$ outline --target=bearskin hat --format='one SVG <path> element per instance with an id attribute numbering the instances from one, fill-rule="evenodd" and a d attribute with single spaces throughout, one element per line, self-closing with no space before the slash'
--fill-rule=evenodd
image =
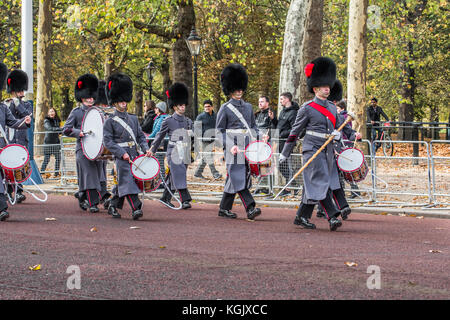
<path id="1" fill-rule="evenodd" d="M 166 92 L 167 99 L 167 103 L 169 107 L 169 108 L 173 108 L 174 106 L 186 104 L 187 106 L 189 98 L 189 93 L 188 88 L 185 84 L 180 82 L 175 82 L 177 83 L 172 84 Z"/>
<path id="2" fill-rule="evenodd" d="M 305 74 L 307 79 L 307 83 L 308 89 L 310 93 L 314 93 L 313 88 L 328 85 L 330 89 L 334 86 L 336 79 L 336 66 L 333 60 L 327 57 L 320 57 L 307 64 L 305 68 Z"/>
<path id="3" fill-rule="evenodd" d="M 220 79 L 223 92 L 227 96 L 237 90 L 241 90 L 245 91 L 247 89 L 248 81 L 248 76 L 246 71 L 244 67 L 239 64 L 235 63 L 229 65 L 224 68 L 221 74 Z"/>
<path id="4" fill-rule="evenodd" d="M 338 101 L 342 100 L 343 92 L 343 87 L 341 82 L 337 79 L 333 87 L 331 88 L 329 97 L 327 99 L 330 101 Z"/>
<path id="5" fill-rule="evenodd" d="M 98 85 L 97 100 L 96 98 L 95 105 L 108 105 L 108 101 L 106 95 L 106 81 L 102 80 L 99 80 Z"/>
<path id="6" fill-rule="evenodd" d="M 6 80 L 7 90 L 8 93 L 15 92 L 19 92 L 28 90 L 28 78 L 27 73 L 21 70 L 12 70 L 8 75 Z"/>
<path id="7" fill-rule="evenodd" d="M 99 83 L 98 85 L 98 80 L 96 76 L 92 74 L 84 74 L 78 78 L 75 84 L 75 88 L 74 90 L 75 94 L 75 98 L 78 102 L 82 102 L 82 99 L 94 98 L 95 101 L 97 98 L 97 94 Z"/>
<path id="8" fill-rule="evenodd" d="M 109 106 L 119 102 L 127 102 L 127 103 L 131 101 L 133 97 L 133 83 L 131 79 L 128 75 L 121 73 L 116 73 L 107 78 L 105 90 Z"/>
<path id="9" fill-rule="evenodd" d="M 4 63 L 0 62 L 0 91 L 4 89 L 5 80 L 8 73 L 8 71 L 7 67 Z"/>

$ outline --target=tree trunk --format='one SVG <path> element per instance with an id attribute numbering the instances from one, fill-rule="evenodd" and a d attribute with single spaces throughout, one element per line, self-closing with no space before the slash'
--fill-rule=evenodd
<path id="1" fill-rule="evenodd" d="M 303 56 L 301 61 L 301 65 L 304 66 L 313 60 L 321 56 L 321 51 L 323 28 L 323 10 L 324 0 L 314 0 L 309 3 L 309 8 L 306 20 L 306 28 L 303 43 Z M 307 87 L 306 78 L 302 67 L 300 74 L 301 78 L 299 103 L 302 103 L 312 99 L 314 95 L 310 93 Z"/>
<path id="2" fill-rule="evenodd" d="M 44 126 L 44 120 L 49 108 L 51 104 L 51 44 L 52 22 L 51 0 L 39 0 L 39 7 L 38 31 L 37 38 L 37 89 L 36 112 L 36 129 L 39 133 L 45 131 Z M 43 145 L 44 135 L 37 135 L 36 140 L 36 145 Z"/>
<path id="3" fill-rule="evenodd" d="M 279 95 L 285 92 L 290 92 L 295 100 L 301 99 L 300 98 L 301 74 L 303 73 L 304 64 L 302 60 L 303 47 L 304 43 L 306 24 L 307 14 L 311 5 L 311 0 L 292 0 L 287 14 L 282 58 L 280 74 L 279 91 Z M 281 105 L 278 109 L 278 113 L 282 110 Z"/>
<path id="4" fill-rule="evenodd" d="M 141 120 L 142 116 L 143 106 L 143 89 L 139 88 L 136 88 L 136 89 L 134 92 L 135 113 L 137 117 Z"/>
<path id="5" fill-rule="evenodd" d="M 61 110 L 61 118 L 62 120 L 66 120 L 70 114 L 70 113 L 73 108 L 73 102 L 70 98 L 70 88 L 68 87 L 63 87 L 62 90 L 63 102 L 63 106 Z"/>
<path id="6" fill-rule="evenodd" d="M 365 86 L 366 82 L 366 70 L 367 38 L 366 34 L 367 26 L 367 16 L 368 0 L 350 0 L 349 9 L 349 30 L 348 53 L 347 93 L 348 105 L 348 110 L 356 116 L 355 121 L 356 125 L 354 129 L 363 134 L 366 134 Z"/>
<path id="7" fill-rule="evenodd" d="M 162 100 L 167 101 L 166 92 L 169 88 L 172 83 L 172 81 L 170 75 L 170 68 L 169 55 L 167 50 L 163 50 L 163 61 L 161 65 L 161 72 L 163 80 L 163 90 L 162 94 L 164 98 L 165 99 Z"/>
<path id="8" fill-rule="evenodd" d="M 188 46 L 187 48 L 186 40 L 195 24 L 195 14 L 192 0 L 178 0 L 178 26 L 177 39 L 173 46 L 173 74 L 172 72 L 174 82 L 183 82 L 189 89 L 189 100 L 185 115 L 193 120 L 194 114 L 194 108 L 192 100 L 193 87 L 192 70 L 192 59 Z"/>

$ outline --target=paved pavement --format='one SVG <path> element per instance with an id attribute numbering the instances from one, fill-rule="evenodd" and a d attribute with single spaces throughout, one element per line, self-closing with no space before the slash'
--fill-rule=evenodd
<path id="1" fill-rule="evenodd" d="M 353 213 L 338 231 L 330 233 L 327 221 L 313 217 L 317 230 L 304 230 L 292 224 L 296 209 L 264 207 L 261 217 L 253 222 L 246 221 L 242 205 L 234 206 L 239 219 L 233 220 L 217 217 L 217 204 L 195 203 L 191 210 L 174 211 L 155 201 L 146 200 L 144 204 L 144 218 L 138 221 L 132 221 L 130 209 L 126 203 L 120 220 L 113 219 L 103 210 L 95 214 L 80 211 L 74 197 L 52 194 L 44 205 L 29 197 L 24 203 L 10 208 L 11 217 L 8 221 L 0 223 L 0 299 L 195 299 L 214 300 L 218 299 L 257 300 L 264 299 L 287 300 L 318 299 L 450 299 L 450 276 L 447 268 L 450 257 L 450 220 L 419 216 L 415 217 L 378 214 Z M 80 289 L 69 289 L 78 283 L 74 279 L 79 273 Z M 29 269 L 40 264 L 40 270 Z"/>

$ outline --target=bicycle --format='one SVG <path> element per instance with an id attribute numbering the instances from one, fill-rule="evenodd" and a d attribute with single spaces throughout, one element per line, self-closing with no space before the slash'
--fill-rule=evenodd
<path id="1" fill-rule="evenodd" d="M 385 122 L 381 128 L 381 134 L 378 140 L 379 142 L 374 143 L 375 150 L 375 154 L 379 147 L 382 147 L 382 149 L 384 156 L 392 156 L 394 152 L 394 145 L 390 136 L 389 131 L 390 124 L 389 122 Z"/>

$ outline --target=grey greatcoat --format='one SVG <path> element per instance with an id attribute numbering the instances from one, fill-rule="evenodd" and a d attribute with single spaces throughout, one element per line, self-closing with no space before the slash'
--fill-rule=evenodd
<path id="1" fill-rule="evenodd" d="M 91 190 L 96 189 L 99 193 L 101 190 L 100 180 L 102 175 L 102 161 L 90 160 L 84 155 L 82 148 L 80 135 L 83 118 L 89 107 L 82 105 L 72 110 L 63 128 L 63 134 L 67 136 L 77 138 L 76 149 L 76 158 L 77 172 L 79 191 Z"/>
<path id="2" fill-rule="evenodd" d="M 127 152 L 131 160 L 133 160 L 140 155 L 138 148 L 140 147 L 142 153 L 144 153 L 148 150 L 148 146 L 145 135 L 141 129 L 137 116 L 123 112 L 116 111 L 106 121 L 104 125 L 104 145 L 115 157 L 115 161 L 118 180 L 117 190 L 119 198 L 128 195 L 135 194 L 139 194 L 141 191 L 137 185 L 131 171 L 131 164 L 127 161 L 123 160 L 123 155 Z M 118 122 L 113 119 L 116 117 L 122 119 L 131 129 L 139 146 L 136 146 L 132 137 L 124 127 Z M 122 146 L 118 144 L 127 144 L 127 146 Z"/>
<path id="3" fill-rule="evenodd" d="M 186 173 L 188 165 L 191 163 L 191 137 L 193 134 L 193 124 L 192 120 L 182 115 L 176 113 L 164 119 L 161 126 L 161 129 L 156 136 L 151 146 L 151 150 L 154 154 L 167 134 L 169 137 L 169 141 L 167 149 L 167 159 L 170 170 L 169 183 L 170 188 L 178 190 L 187 189 Z"/>
<path id="4" fill-rule="evenodd" d="M 221 140 L 224 150 L 227 172 L 227 178 L 225 183 L 224 192 L 232 194 L 251 188 L 251 179 L 249 165 L 246 161 L 244 154 L 240 152 L 236 155 L 232 155 L 230 150 L 234 145 L 238 146 L 240 150 L 244 150 L 251 141 L 252 137 L 256 139 L 259 134 L 251 104 L 241 100 L 230 99 L 227 103 L 223 104 L 219 110 L 217 115 L 216 126 L 217 137 Z M 242 115 L 252 132 L 252 134 L 249 133 L 246 126 L 241 121 L 227 106 L 230 102 Z"/>
<path id="5" fill-rule="evenodd" d="M 24 120 L 15 118 L 6 104 L 0 102 L 0 125 L 7 136 L 7 130 L 6 126 L 26 132 L 26 130 L 31 126 L 22 121 Z M 0 149 L 4 148 L 7 144 L 2 134 L 0 132 Z M 0 183 L 0 194 L 5 194 L 5 186 L 2 179 Z"/>
<path id="6" fill-rule="evenodd" d="M 306 163 L 325 142 L 328 139 L 308 134 L 308 130 L 322 134 L 331 134 L 335 129 L 339 128 L 344 121 L 343 117 L 338 117 L 335 105 L 327 100 L 321 100 L 316 97 L 313 100 L 306 103 L 299 109 L 296 119 L 289 136 L 281 153 L 284 157 L 289 157 L 295 145 L 300 133 L 306 129 L 306 133 L 302 145 L 303 163 Z M 328 189 L 335 190 L 341 188 L 334 152 L 334 146 L 331 142 L 311 163 L 303 172 L 304 186 L 304 197 L 302 202 L 308 204 L 313 204 L 321 200 L 325 199 Z M 336 118 L 336 126 L 334 127 L 332 122 L 321 113 L 309 105 L 312 101 L 328 109 Z M 347 137 L 354 139 L 355 133 L 348 124 L 343 130 Z"/>
<path id="7" fill-rule="evenodd" d="M 17 98 L 12 98 L 14 99 L 9 99 L 4 102 L 9 108 L 12 114 L 16 119 L 20 119 L 30 115 L 30 118 L 33 114 L 33 107 L 31 103 Z M 10 127 L 7 133 L 9 135 L 9 139 L 10 143 L 15 144 L 20 144 L 28 149 L 28 130 L 17 130 Z"/>

